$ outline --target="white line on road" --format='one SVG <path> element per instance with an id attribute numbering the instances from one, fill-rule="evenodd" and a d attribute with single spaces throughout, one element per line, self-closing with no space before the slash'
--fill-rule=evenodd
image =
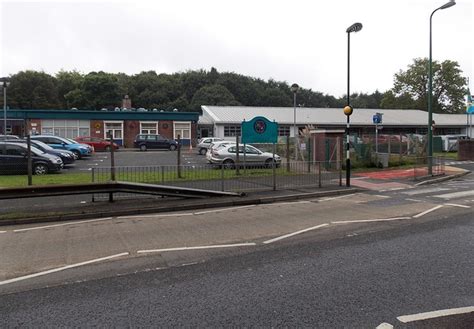
<path id="1" fill-rule="evenodd" d="M 0 231 L 0 234 L 8 232 L 6 231 Z"/>
<path id="2" fill-rule="evenodd" d="M 7 280 L 1 281 L 0 280 L 0 285 L 4 285 L 24 280 L 53 273 L 73 268 L 90 264 L 99 262 L 116 258 L 129 255 L 128 251 L 123 253 L 117 254 L 100 258 L 94 259 L 87 261 L 79 263 L 69 265 L 41 272 L 36 273 L 15 278 Z"/>
<path id="3" fill-rule="evenodd" d="M 437 206 L 436 206 L 432 208 L 418 214 L 413 216 L 413 218 L 418 218 L 424 215 L 434 211 L 443 207 L 443 205 L 439 205 Z"/>
<path id="4" fill-rule="evenodd" d="M 324 224 L 323 224 L 312 227 L 295 232 L 278 237 L 268 240 L 263 242 L 263 244 L 267 244 L 271 243 L 287 238 L 300 234 L 313 230 L 324 227 L 330 225 L 326 223 Z"/>
<path id="5" fill-rule="evenodd" d="M 140 250 L 137 251 L 137 253 L 154 253 L 175 251 L 196 250 L 208 249 L 225 248 L 239 247 L 252 246 L 256 246 L 256 243 L 241 243 L 237 244 L 215 245 L 202 246 L 186 247 L 167 248 L 163 249 Z"/>
<path id="6" fill-rule="evenodd" d="M 268 204 L 265 204 L 265 206 L 274 206 L 289 205 L 306 204 L 311 204 L 314 202 L 308 201 L 295 201 L 291 202 L 291 201 L 289 202 L 280 202 Z"/>
<path id="7" fill-rule="evenodd" d="M 435 187 L 437 188 L 433 188 L 417 189 L 403 192 L 401 193 L 409 195 L 426 194 L 436 192 L 444 191 L 449 190 L 449 188 Z"/>
<path id="8" fill-rule="evenodd" d="M 44 229 L 48 228 L 64 226 L 71 225 L 86 223 L 101 221 L 109 220 L 113 218 L 114 217 L 107 217 L 105 218 L 95 219 L 89 220 L 79 221 L 64 223 L 60 224 L 48 225 L 43 226 L 33 227 L 22 229 L 13 230 L 13 232 L 20 232 L 34 230 Z"/>
<path id="9" fill-rule="evenodd" d="M 344 198 L 352 196 L 359 194 L 360 193 L 352 193 L 354 194 L 349 194 L 340 196 L 324 198 L 320 199 L 319 202 L 335 200 L 337 199 Z"/>
<path id="10" fill-rule="evenodd" d="M 471 307 L 467 307 L 448 309 L 435 311 L 415 314 L 410 315 L 406 315 L 397 317 L 400 322 L 406 323 L 410 322 L 423 320 L 445 316 L 462 314 L 474 312 L 474 306 L 469 306 Z"/>
<path id="11" fill-rule="evenodd" d="M 450 193 L 438 195 L 434 196 L 434 197 L 438 198 L 442 198 L 446 200 L 457 198 L 474 195 L 474 190 L 469 190 L 471 191 L 465 191 Z"/>
<path id="12" fill-rule="evenodd" d="M 188 216 L 195 215 L 192 213 L 179 213 L 175 214 L 164 214 L 162 215 L 158 214 L 150 215 L 146 215 L 126 216 L 122 216 L 116 218 L 118 219 L 132 219 L 157 218 L 176 217 Z"/>
<path id="13" fill-rule="evenodd" d="M 377 219 L 360 220 L 342 221 L 334 221 L 330 223 L 332 224 L 340 224 L 359 223 L 372 222 L 389 221 L 402 220 L 411 219 L 411 217 L 394 217 L 396 218 Z"/>
<path id="14" fill-rule="evenodd" d="M 404 199 L 407 201 L 418 202 L 424 202 L 421 200 L 408 198 Z"/>
<path id="15" fill-rule="evenodd" d="M 451 206 L 465 208 L 471 208 L 470 206 L 458 204 L 447 203 L 443 205 L 447 206 Z"/>
<path id="16" fill-rule="evenodd" d="M 194 215 L 199 215 L 203 214 L 219 212 L 231 210 L 238 209 L 246 208 L 255 207 L 255 205 L 248 205 L 246 206 L 242 206 L 232 207 L 220 209 L 206 211 L 198 212 L 194 212 Z"/>

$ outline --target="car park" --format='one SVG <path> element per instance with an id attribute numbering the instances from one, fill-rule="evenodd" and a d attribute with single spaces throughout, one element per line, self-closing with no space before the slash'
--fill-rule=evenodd
<path id="1" fill-rule="evenodd" d="M 178 143 L 174 140 L 165 138 L 161 135 L 157 134 L 140 134 L 135 137 L 134 143 L 134 147 L 139 148 L 141 151 L 145 151 L 149 149 L 167 149 L 172 151 L 177 149 Z"/>
<path id="2" fill-rule="evenodd" d="M 250 145 L 239 145 L 239 161 L 249 166 L 259 166 L 271 168 L 274 162 L 277 168 L 281 163 L 281 158 L 278 154 L 273 157 L 273 154 L 268 152 L 264 152 Z M 237 155 L 237 144 L 226 144 L 211 150 L 211 155 L 209 161 L 212 164 L 218 164 L 226 168 L 232 168 L 235 166 Z"/>
<path id="3" fill-rule="evenodd" d="M 202 138 L 198 141 L 197 148 L 199 154 L 204 155 L 206 154 L 211 144 L 218 141 L 223 141 L 223 139 L 222 138 L 210 137 L 205 137 L 207 138 Z"/>
<path id="4" fill-rule="evenodd" d="M 63 149 L 71 151 L 75 154 L 76 159 L 79 159 L 85 156 L 89 156 L 92 152 L 92 149 L 89 145 L 81 144 L 71 140 L 57 136 L 49 135 L 36 135 L 31 137 L 32 140 L 37 140 L 41 141 L 55 149 Z"/>
<path id="5" fill-rule="evenodd" d="M 112 143 L 102 138 L 86 136 L 80 136 L 75 139 L 76 142 L 89 145 L 93 147 L 95 151 L 103 151 L 110 152 L 112 145 Z M 114 150 L 115 150 L 119 149 L 119 145 L 115 143 L 113 143 Z"/>
<path id="6" fill-rule="evenodd" d="M 26 143 L 10 142 L 0 142 L 0 174 L 23 174 L 28 172 L 28 149 Z M 32 145 L 31 149 L 32 173 L 36 175 L 43 175 L 52 172 L 59 172 L 63 167 L 63 163 L 60 157 L 43 152 Z"/>
<path id="7" fill-rule="evenodd" d="M 55 149 L 48 145 L 38 140 L 31 140 L 31 145 L 44 152 L 50 154 L 60 157 L 63 162 L 64 166 L 65 165 L 73 164 L 75 162 L 76 158 L 74 153 L 70 151 L 66 150 Z"/>

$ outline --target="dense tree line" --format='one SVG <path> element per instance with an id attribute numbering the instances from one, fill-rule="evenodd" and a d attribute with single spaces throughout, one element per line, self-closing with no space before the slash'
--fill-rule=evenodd
<path id="1" fill-rule="evenodd" d="M 44 72 L 27 70 L 19 72 L 11 76 L 8 91 L 8 104 L 10 108 L 29 109 L 68 109 L 72 108 L 96 110 L 103 108 L 111 108 L 120 107 L 122 98 L 127 94 L 132 99 L 134 107 L 154 108 L 166 110 L 178 109 L 182 111 L 200 111 L 200 105 L 232 105 L 288 107 L 293 106 L 293 96 L 288 83 L 272 80 L 265 81 L 231 72 L 218 72 L 214 67 L 209 71 L 202 70 L 167 74 L 148 71 L 133 75 L 121 73 L 92 72 L 85 74 L 75 71 L 61 71 L 53 76 Z M 403 108 L 426 109 L 426 59 L 416 59 L 406 72 L 401 71 L 395 75 L 394 88 L 381 94 L 378 90 L 371 94 L 357 93 L 351 95 L 351 103 L 356 108 Z M 434 85 L 436 85 L 434 107 L 436 112 L 449 112 L 453 113 L 462 111 L 466 80 L 462 78 L 457 62 L 446 61 L 440 64 L 434 62 Z M 346 95 L 339 98 L 310 89 L 300 88 L 297 97 L 298 106 L 326 108 L 343 108 L 346 104 Z"/>

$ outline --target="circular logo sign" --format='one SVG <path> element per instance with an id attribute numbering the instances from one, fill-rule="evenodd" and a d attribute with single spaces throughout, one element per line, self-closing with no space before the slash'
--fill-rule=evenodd
<path id="1" fill-rule="evenodd" d="M 261 134 L 265 132 L 266 130 L 266 125 L 265 121 L 261 120 L 256 120 L 254 124 L 254 131 L 259 134 Z"/>

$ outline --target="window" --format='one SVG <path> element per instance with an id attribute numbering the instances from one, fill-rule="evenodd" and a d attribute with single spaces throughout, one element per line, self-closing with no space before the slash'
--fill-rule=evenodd
<path id="1" fill-rule="evenodd" d="M 147 135 L 146 138 L 147 141 L 155 141 L 157 140 L 157 136 L 155 135 Z"/>
<path id="2" fill-rule="evenodd" d="M 231 137 L 240 136 L 241 134 L 241 126 L 239 125 L 227 125 L 229 126 L 224 126 L 224 136 L 227 137 Z"/>
<path id="3" fill-rule="evenodd" d="M 6 155 L 8 155 L 23 156 L 27 154 L 27 153 L 26 149 L 16 145 L 7 145 L 6 151 Z"/>
<path id="4" fill-rule="evenodd" d="M 114 139 L 122 139 L 123 133 L 123 122 L 121 121 L 111 121 L 107 122 L 104 122 L 104 131 L 105 135 L 104 138 L 110 138 L 110 136 Z"/>
<path id="5" fill-rule="evenodd" d="M 86 136 L 90 135 L 90 120 L 42 120 L 42 134 L 49 135 L 54 135 L 62 137 L 71 138 L 75 138 L 81 136 Z"/>
<path id="6" fill-rule="evenodd" d="M 278 136 L 290 136 L 290 126 L 279 126 L 278 129 Z"/>
<path id="7" fill-rule="evenodd" d="M 140 122 L 140 133 L 143 134 L 157 134 L 158 132 L 158 122 Z"/>
<path id="8" fill-rule="evenodd" d="M 190 139 L 191 137 L 191 123 L 189 122 L 174 122 L 174 139 L 177 139 L 179 134 L 181 139 Z"/>

